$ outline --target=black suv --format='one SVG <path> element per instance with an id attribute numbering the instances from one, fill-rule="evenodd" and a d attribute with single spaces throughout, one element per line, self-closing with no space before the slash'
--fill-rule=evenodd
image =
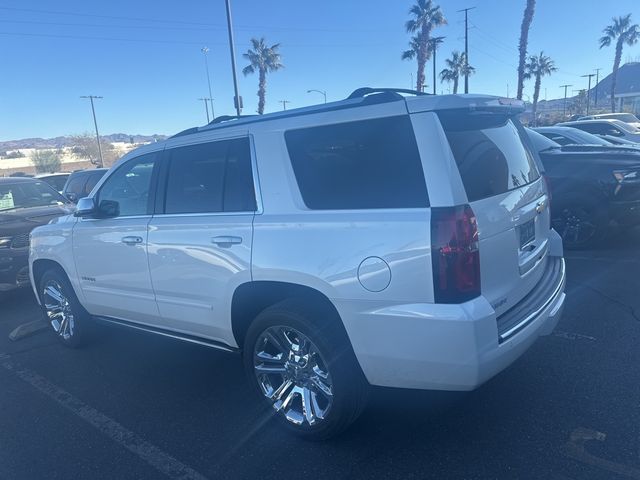
<path id="1" fill-rule="evenodd" d="M 106 168 L 99 168 L 95 169 L 75 171 L 70 175 L 65 184 L 62 193 L 70 200 L 75 203 L 80 199 L 88 196 L 93 188 L 109 169 Z"/>
<path id="2" fill-rule="evenodd" d="M 584 248 L 595 245 L 606 235 L 608 226 L 613 222 L 624 227 L 640 225 L 640 151 L 617 146 L 577 145 L 562 146 L 537 132 L 527 129 L 528 133 L 535 149 L 539 154 L 552 195 L 552 226 L 560 233 L 567 248 Z"/>
<path id="3" fill-rule="evenodd" d="M 0 292 L 8 291 L 18 287 L 29 284 L 28 256 L 29 250 L 29 234 L 36 227 L 47 223 L 53 218 L 71 213 L 73 205 L 44 181 L 30 178 L 9 178 L 0 178 Z"/>

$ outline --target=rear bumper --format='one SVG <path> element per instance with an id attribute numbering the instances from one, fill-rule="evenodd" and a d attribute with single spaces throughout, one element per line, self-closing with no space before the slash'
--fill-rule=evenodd
<path id="1" fill-rule="evenodd" d="M 501 340 L 495 311 L 483 296 L 459 305 L 412 304 L 361 310 L 354 304 L 338 305 L 339 310 L 353 310 L 346 314 L 341 311 L 344 322 L 357 358 L 368 381 L 373 385 L 404 388 L 447 390 L 472 390 L 506 368 L 525 352 L 539 336 L 550 334 L 558 322 L 564 308 L 566 275 L 564 260 L 560 257 L 550 257 L 550 261 L 558 262 L 559 267 L 553 280 L 554 288 L 527 309 L 521 311 L 520 321 L 514 323 L 515 330 Z M 528 298 L 537 295 L 533 292 Z"/>
<path id="2" fill-rule="evenodd" d="M 3 249 L 0 253 L 0 291 L 9 291 L 29 284 L 28 249 L 21 249 L 17 250 L 11 249 Z"/>

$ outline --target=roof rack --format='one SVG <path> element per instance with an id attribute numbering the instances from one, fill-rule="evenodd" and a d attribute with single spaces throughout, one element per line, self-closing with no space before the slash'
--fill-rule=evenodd
<path id="1" fill-rule="evenodd" d="M 235 116 L 227 115 L 218 117 L 203 127 L 194 127 L 175 134 L 171 138 L 183 136 L 207 130 L 211 128 L 224 128 L 231 125 L 224 125 L 234 120 L 243 123 L 241 124 L 260 122 L 275 119 L 280 119 L 305 115 L 309 114 L 341 110 L 366 105 L 398 101 L 405 98 L 400 94 L 405 94 L 419 96 L 432 95 L 427 93 L 414 90 L 397 88 L 383 88 L 364 87 L 354 90 L 345 100 L 307 107 L 298 108 L 281 112 L 276 112 L 264 115 L 247 115 Z"/>
<path id="2" fill-rule="evenodd" d="M 224 116 L 219 116 L 207 124 L 208 125 L 214 125 L 233 120 L 237 120 L 247 118 L 255 117 L 258 115 L 241 115 L 237 116 L 229 115 L 222 115 Z"/>
<path id="3" fill-rule="evenodd" d="M 347 98 L 348 99 L 362 98 L 368 95 L 376 93 L 388 93 L 397 94 L 399 98 L 401 93 L 419 96 L 430 95 L 430 94 L 424 92 L 420 92 L 416 90 L 396 88 L 381 88 L 363 87 L 357 89 L 350 94 Z"/>

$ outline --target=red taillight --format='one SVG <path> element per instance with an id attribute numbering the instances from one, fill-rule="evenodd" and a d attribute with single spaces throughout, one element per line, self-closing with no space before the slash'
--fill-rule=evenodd
<path id="1" fill-rule="evenodd" d="M 434 291 L 436 303 L 462 303 L 480 295 L 481 291 L 480 282 L 480 265 L 478 232 L 475 214 L 469 205 L 453 207 L 432 207 L 431 212 L 431 232 Z"/>

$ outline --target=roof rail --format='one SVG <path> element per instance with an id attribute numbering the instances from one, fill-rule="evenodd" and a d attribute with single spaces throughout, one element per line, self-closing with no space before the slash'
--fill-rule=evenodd
<path id="1" fill-rule="evenodd" d="M 258 116 L 256 115 L 242 115 L 238 116 L 228 115 L 222 115 L 224 116 L 219 116 L 207 124 L 208 125 L 214 125 L 225 122 L 233 120 L 235 120 L 254 117 Z"/>
<path id="2" fill-rule="evenodd" d="M 414 95 L 418 96 L 427 95 L 431 95 L 424 92 L 420 92 L 416 90 L 396 88 L 381 88 L 363 87 L 357 89 L 350 94 L 347 98 L 348 99 L 362 98 L 368 95 L 375 93 L 388 93 L 399 94 L 401 93 Z"/>

